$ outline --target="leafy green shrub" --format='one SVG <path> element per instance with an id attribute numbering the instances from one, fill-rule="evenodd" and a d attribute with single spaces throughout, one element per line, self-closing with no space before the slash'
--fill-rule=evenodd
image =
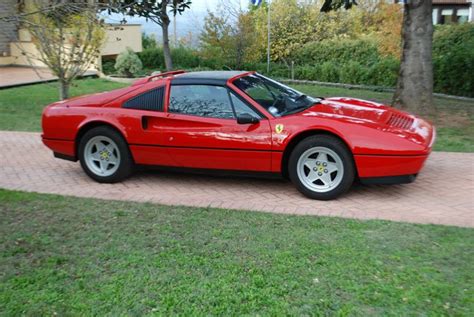
<path id="1" fill-rule="evenodd" d="M 199 67 L 201 63 L 199 56 L 197 51 L 189 48 L 183 47 L 179 47 L 171 49 L 171 55 L 174 67 L 175 68 L 192 68 Z M 139 55 L 144 67 L 147 68 L 157 70 L 165 70 L 163 47 L 152 47 L 146 49 L 142 51 Z"/>
<path id="2" fill-rule="evenodd" d="M 307 65 L 297 65 L 299 66 L 295 66 L 295 71 L 294 69 L 296 79 L 311 80 L 319 81 L 321 77 L 321 67 L 318 65 L 311 66 Z"/>
<path id="3" fill-rule="evenodd" d="M 345 64 L 351 62 L 357 62 L 365 66 L 370 66 L 379 61 L 380 57 L 378 50 L 377 45 L 374 41 L 367 39 L 332 39 L 318 42 L 309 42 L 295 52 L 294 59 L 295 63 L 300 65 L 309 64 L 307 65 L 321 64 L 325 62 L 337 62 L 341 64 Z"/>
<path id="4" fill-rule="evenodd" d="M 339 71 L 339 80 L 341 83 L 356 84 L 366 83 L 368 80 L 368 69 L 364 66 L 359 63 L 360 62 L 351 61 L 347 63 L 340 66 Z"/>
<path id="5" fill-rule="evenodd" d="M 142 33 L 142 43 L 143 49 L 155 48 L 157 47 L 157 43 L 156 39 L 154 35 L 149 35 L 145 33 Z"/>
<path id="6" fill-rule="evenodd" d="M 141 71 L 143 66 L 141 61 L 138 56 L 131 48 L 127 47 L 125 51 L 119 54 L 116 60 L 115 64 L 115 68 L 119 74 L 124 75 L 127 77 L 133 77 Z"/>
<path id="7" fill-rule="evenodd" d="M 184 47 L 180 47 L 174 48 L 171 50 L 171 54 L 173 62 L 175 66 L 175 68 L 192 68 L 199 67 L 200 65 L 200 59 L 196 50 Z"/>
<path id="8" fill-rule="evenodd" d="M 444 93 L 474 97 L 474 24 L 468 23 L 457 25 L 448 25 L 438 26 L 434 34 L 433 51 L 434 77 L 434 83 L 435 91 Z"/>
<path id="9" fill-rule="evenodd" d="M 165 68 L 164 61 L 164 57 L 163 50 L 160 46 L 155 48 L 148 48 L 143 50 L 142 52 L 138 53 L 138 55 L 144 67 L 146 68 L 158 70 L 162 70 Z"/>
<path id="10" fill-rule="evenodd" d="M 328 82 L 332 82 L 336 83 L 339 82 L 339 65 L 333 62 L 325 62 L 321 64 L 321 77 L 320 81 Z"/>
<path id="11" fill-rule="evenodd" d="M 295 78 L 298 79 L 319 81 L 328 82 L 337 82 L 351 84 L 371 85 L 392 87 L 396 85 L 397 75 L 398 77 L 399 62 L 395 59 L 391 58 L 387 58 L 369 67 L 364 66 L 357 62 L 350 62 L 343 64 L 337 62 L 326 62 L 320 65 L 312 65 L 314 66 L 303 65 L 295 66 Z"/>
<path id="12" fill-rule="evenodd" d="M 105 59 L 107 60 L 102 59 L 102 72 L 105 74 L 109 75 L 115 73 L 115 69 L 114 64 L 115 66 L 115 60 L 111 59 Z"/>
<path id="13" fill-rule="evenodd" d="M 309 80 L 392 87 L 396 86 L 400 63 L 398 59 L 393 57 L 384 57 L 379 53 L 377 43 L 367 38 L 360 39 L 334 39 L 317 42 L 310 42 L 294 52 L 293 57 L 295 64 L 295 78 Z M 461 25 L 438 26 L 435 31 L 433 48 L 434 80 L 435 91 L 444 93 L 474 97 L 474 41 L 474 25 L 466 23 Z M 200 51 L 184 47 L 172 49 L 172 57 L 175 68 L 193 69 L 200 68 L 218 70 L 222 69 L 237 68 L 222 57 L 218 48 L 208 48 L 205 55 Z M 245 63 L 240 68 L 244 70 L 254 70 L 260 73 L 281 78 L 290 78 L 291 72 L 287 64 L 271 62 L 270 74 L 267 74 L 267 66 L 265 61 L 253 63 Z M 152 70 L 164 70 L 164 59 L 162 47 L 144 49 L 139 55 L 145 68 Z M 110 67 L 104 64 L 104 71 Z"/>
<path id="14" fill-rule="evenodd" d="M 319 42 L 309 42 L 296 52 L 295 57 L 297 63 L 303 66 L 298 66 L 295 70 L 295 77 L 301 79 L 331 82 L 338 82 L 352 84 L 360 84 L 384 86 L 395 86 L 398 73 L 399 63 L 397 60 L 391 57 L 382 57 L 378 51 L 377 43 L 369 39 L 332 39 Z"/>
<path id="15" fill-rule="evenodd" d="M 368 69 L 368 72 L 366 80 L 360 83 L 371 85 L 390 87 L 395 87 L 397 82 L 398 75 L 400 64 L 398 60 L 392 57 L 388 57 L 381 60 Z"/>

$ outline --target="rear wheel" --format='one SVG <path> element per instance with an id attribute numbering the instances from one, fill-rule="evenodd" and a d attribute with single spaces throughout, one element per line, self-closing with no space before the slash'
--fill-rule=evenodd
<path id="1" fill-rule="evenodd" d="M 118 132 L 111 128 L 104 126 L 100 126 L 87 131 L 81 139 L 79 145 L 79 157 L 82 167 L 88 176 L 99 182 L 108 183 L 118 182 L 124 179 L 130 175 L 132 171 L 133 163 L 129 149 L 124 139 Z"/>
<path id="2" fill-rule="evenodd" d="M 289 174 L 290 178 L 300 192 L 306 196 L 314 199 L 325 200 L 334 199 L 348 190 L 351 186 L 355 177 L 355 170 L 352 156 L 350 152 L 342 141 L 335 137 L 327 135 L 317 135 L 306 138 L 298 144 L 290 155 L 289 166 Z"/>

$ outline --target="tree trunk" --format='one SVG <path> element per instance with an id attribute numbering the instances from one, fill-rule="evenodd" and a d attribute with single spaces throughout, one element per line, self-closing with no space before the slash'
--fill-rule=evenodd
<path id="1" fill-rule="evenodd" d="M 169 71 L 173 69 L 171 54 L 169 43 L 169 27 L 170 21 L 167 10 L 168 5 L 169 1 L 167 0 L 163 0 L 162 2 L 161 13 L 160 13 L 162 33 L 163 37 L 163 50 L 166 70 Z"/>
<path id="2" fill-rule="evenodd" d="M 432 0 L 409 0 L 404 5 L 404 13 L 402 31 L 402 51 L 401 62 L 396 91 L 394 95 L 393 106 L 404 109 L 410 109 L 419 114 L 430 114 L 434 112 L 433 99 L 433 80 L 432 47 L 433 30 L 432 19 Z"/>
<path id="3" fill-rule="evenodd" d="M 169 44 L 169 37 L 168 32 L 169 20 L 167 24 L 163 22 L 162 28 L 163 38 L 163 49 L 165 64 L 166 70 L 169 71 L 173 69 L 171 54 L 171 52 Z"/>
<path id="4" fill-rule="evenodd" d="M 70 86 L 69 83 L 60 80 L 59 83 L 59 90 L 60 100 L 68 99 L 69 97 L 69 90 Z"/>

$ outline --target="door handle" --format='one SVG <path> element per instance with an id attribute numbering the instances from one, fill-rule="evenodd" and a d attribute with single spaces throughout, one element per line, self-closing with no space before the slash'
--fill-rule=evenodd
<path id="1" fill-rule="evenodd" d="M 148 128 L 148 118 L 146 116 L 142 116 L 141 121 L 141 123 L 143 130 L 147 130 Z"/>

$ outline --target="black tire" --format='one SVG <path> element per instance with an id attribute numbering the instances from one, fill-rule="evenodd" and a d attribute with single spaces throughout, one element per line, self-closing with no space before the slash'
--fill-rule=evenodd
<path id="1" fill-rule="evenodd" d="M 288 173 L 291 180 L 302 194 L 310 198 L 320 200 L 329 200 L 334 199 L 346 192 L 350 188 L 354 181 L 355 175 L 355 168 L 353 158 L 351 152 L 343 142 L 336 137 L 328 135 L 314 135 L 304 139 L 297 144 L 290 155 L 288 167 Z M 337 186 L 330 190 L 325 192 L 319 192 L 311 189 L 305 185 L 298 175 L 298 162 L 301 156 L 308 150 L 317 147 L 323 147 L 331 150 L 337 154 L 340 158 L 343 166 L 342 179 Z"/>
<path id="2" fill-rule="evenodd" d="M 97 182 L 104 183 L 114 183 L 119 182 L 127 178 L 133 171 L 134 163 L 127 144 L 121 134 L 112 128 L 105 126 L 99 126 L 87 131 L 82 137 L 79 142 L 78 152 L 81 165 L 86 174 Z M 93 138 L 99 136 L 106 137 L 112 140 L 115 144 L 120 154 L 120 158 L 117 169 L 111 175 L 103 176 L 99 175 L 89 168 L 86 162 L 85 153 L 85 149 L 88 142 Z"/>

